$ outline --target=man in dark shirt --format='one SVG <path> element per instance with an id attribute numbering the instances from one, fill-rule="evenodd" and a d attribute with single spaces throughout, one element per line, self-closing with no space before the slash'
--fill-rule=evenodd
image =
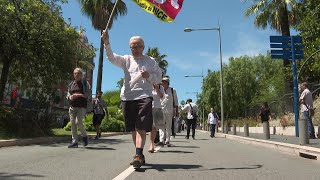
<path id="1" fill-rule="evenodd" d="M 88 100 L 91 100 L 91 89 L 90 84 L 86 81 L 82 79 L 82 75 L 83 73 L 82 69 L 78 68 L 76 68 L 73 73 L 74 77 L 75 80 L 70 83 L 68 88 L 68 92 L 67 99 L 68 99 L 70 104 L 69 111 L 70 120 L 71 124 L 72 138 L 72 143 L 67 147 L 70 148 L 77 148 L 78 146 L 78 142 L 77 127 L 78 127 L 81 133 L 84 145 L 85 146 L 89 145 L 88 144 L 88 139 L 86 131 L 84 126 L 82 120 L 85 116 L 87 111 L 87 106 Z"/>

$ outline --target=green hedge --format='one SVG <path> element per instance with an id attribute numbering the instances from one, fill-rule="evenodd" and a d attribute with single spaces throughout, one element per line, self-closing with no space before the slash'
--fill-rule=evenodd
<path id="1" fill-rule="evenodd" d="M 123 120 L 119 120 L 115 118 L 111 117 L 110 116 L 108 121 L 106 117 L 102 120 L 102 122 L 100 127 L 102 132 L 122 132 L 125 130 L 125 126 Z M 93 126 L 92 120 L 93 118 L 93 114 L 88 114 L 83 120 L 84 125 L 86 130 L 89 131 L 95 131 L 95 130 Z M 67 131 L 70 131 L 71 129 L 71 124 L 70 122 L 63 128 Z"/>
<path id="2" fill-rule="evenodd" d="M 231 126 L 234 124 L 238 127 L 243 127 L 246 122 L 249 126 L 250 127 L 258 126 L 260 123 L 258 119 L 250 117 L 251 118 L 245 118 L 235 119 L 231 119 L 227 120 L 228 125 Z"/>

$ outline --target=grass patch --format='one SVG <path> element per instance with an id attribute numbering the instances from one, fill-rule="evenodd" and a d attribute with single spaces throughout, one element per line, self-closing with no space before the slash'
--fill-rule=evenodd
<path id="1" fill-rule="evenodd" d="M 53 129 L 51 130 L 53 135 L 51 136 L 69 136 L 71 135 L 71 131 L 67 131 L 62 128 L 55 128 L 57 129 Z M 96 134 L 96 132 L 87 131 L 87 134 Z M 78 134 L 80 134 L 80 131 L 78 131 Z"/>
<path id="2" fill-rule="evenodd" d="M 71 131 L 66 131 L 62 128 L 54 128 L 56 129 L 51 129 L 52 133 L 51 132 L 49 136 L 52 137 L 67 136 L 71 136 Z M 9 135 L 5 133 L 3 132 L 5 131 L 0 131 L 0 140 L 17 139 L 21 139 L 21 137 L 17 137 L 17 136 L 10 134 L 12 135 Z M 91 132 L 87 131 L 88 134 L 96 134 L 96 132 Z M 80 134 L 80 131 L 78 131 L 78 134 Z M 27 137 L 25 138 L 29 138 L 31 137 Z"/>

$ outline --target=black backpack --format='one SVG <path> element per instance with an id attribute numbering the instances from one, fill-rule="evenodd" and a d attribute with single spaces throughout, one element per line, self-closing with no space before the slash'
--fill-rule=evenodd
<path id="1" fill-rule="evenodd" d="M 193 119 L 197 119 L 197 114 L 195 110 L 193 108 L 191 104 L 189 104 L 191 108 L 190 112 L 193 117 Z"/>

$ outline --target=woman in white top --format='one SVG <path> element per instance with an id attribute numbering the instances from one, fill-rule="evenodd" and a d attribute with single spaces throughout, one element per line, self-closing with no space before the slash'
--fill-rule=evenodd
<path id="1" fill-rule="evenodd" d="M 163 117 L 163 113 L 160 101 L 161 98 L 163 98 L 164 89 L 163 88 L 160 84 L 156 84 L 158 85 L 153 85 L 153 92 L 152 90 L 153 96 L 153 105 L 152 109 L 153 117 L 153 125 L 152 130 L 150 134 L 150 147 L 148 151 L 148 152 L 153 153 L 154 151 L 155 144 L 154 143 L 156 136 L 157 130 L 160 128 L 164 128 L 165 125 Z"/>

